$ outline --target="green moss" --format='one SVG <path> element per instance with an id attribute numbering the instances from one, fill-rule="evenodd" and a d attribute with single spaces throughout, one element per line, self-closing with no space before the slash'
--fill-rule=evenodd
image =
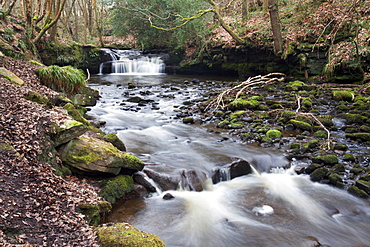
<path id="1" fill-rule="evenodd" d="M 318 147 L 320 142 L 317 140 L 313 140 L 309 141 L 308 145 L 310 149 L 313 149 Z"/>
<path id="2" fill-rule="evenodd" d="M 217 124 L 217 127 L 222 128 L 227 128 L 230 123 L 230 121 L 226 119 L 222 121 Z"/>
<path id="3" fill-rule="evenodd" d="M 230 119 L 235 119 L 240 117 L 246 112 L 243 110 L 238 111 L 234 112 L 230 115 Z"/>
<path id="4" fill-rule="evenodd" d="M 165 245 L 161 239 L 158 236 L 140 231 L 136 228 L 126 223 L 117 223 L 119 224 L 107 225 L 102 225 L 96 229 L 97 235 L 102 247 L 111 247 L 115 246 L 126 247 L 165 247 Z"/>
<path id="5" fill-rule="evenodd" d="M 359 141 L 368 142 L 370 141 L 370 133 L 354 133 L 350 134 L 346 134 L 345 137 L 350 139 Z"/>
<path id="6" fill-rule="evenodd" d="M 123 160 L 124 158 L 125 168 L 129 169 L 138 170 L 142 170 L 144 166 L 144 163 L 137 157 L 133 155 L 126 153 L 122 155 Z"/>
<path id="7" fill-rule="evenodd" d="M 363 198 L 368 198 L 368 194 L 363 190 L 360 189 L 356 186 L 350 186 L 347 191 L 351 194 L 358 197 Z"/>
<path id="8" fill-rule="evenodd" d="M 295 81 L 290 82 L 286 85 L 285 89 L 286 87 L 286 90 L 291 91 L 297 91 L 303 88 L 301 87 L 306 84 L 305 83 L 301 81 L 297 80 Z"/>
<path id="9" fill-rule="evenodd" d="M 276 129 L 271 129 L 267 131 L 266 134 L 267 137 L 273 139 L 281 138 L 282 136 L 282 135 L 281 131 L 280 131 Z"/>
<path id="10" fill-rule="evenodd" d="M 124 143 L 120 140 L 116 134 L 112 133 L 110 134 L 104 135 L 102 139 L 108 142 L 113 144 L 113 146 L 114 146 L 121 151 L 126 151 L 126 147 Z"/>
<path id="11" fill-rule="evenodd" d="M 328 133 L 327 132 L 322 130 L 320 130 L 316 131 L 313 135 L 314 137 L 326 139 L 328 137 Z"/>
<path id="12" fill-rule="evenodd" d="M 310 176 L 311 180 L 315 181 L 319 181 L 326 177 L 326 173 L 327 174 L 329 170 L 325 167 L 321 167 L 316 169 L 310 174 Z"/>
<path id="13" fill-rule="evenodd" d="M 353 91 L 345 90 L 341 90 L 343 91 L 333 91 L 332 94 L 333 99 L 337 101 L 346 101 L 351 102 L 353 101 L 355 96 Z"/>
<path id="14" fill-rule="evenodd" d="M 354 162 L 355 161 L 355 157 L 354 156 L 352 153 L 348 153 L 344 155 L 343 160 L 346 161 L 350 161 Z"/>
<path id="15" fill-rule="evenodd" d="M 344 151 L 348 150 L 348 146 L 346 144 L 342 143 L 337 143 L 336 145 L 335 143 L 334 150 L 339 150 Z"/>
<path id="16" fill-rule="evenodd" d="M 99 195 L 106 199 L 109 202 L 113 204 L 115 203 L 117 199 L 121 198 L 127 193 L 134 189 L 134 185 L 133 180 L 131 176 L 123 175 L 122 175 L 117 176 L 117 177 L 103 181 L 100 185 L 101 189 Z"/>
<path id="17" fill-rule="evenodd" d="M 311 124 L 301 121 L 291 119 L 289 122 L 293 124 L 296 128 L 303 130 L 312 130 L 312 128 Z"/>
<path id="18" fill-rule="evenodd" d="M 260 103 L 259 101 L 255 100 L 247 100 L 239 98 L 233 101 L 229 104 L 229 109 L 232 110 L 237 110 L 252 109 L 256 109 Z"/>
<path id="19" fill-rule="evenodd" d="M 86 216 L 85 219 L 89 224 L 90 225 L 96 226 L 100 223 L 101 217 L 103 214 L 109 212 L 112 208 L 112 204 L 106 201 L 99 201 L 98 204 L 96 204 L 80 203 L 77 208 L 79 213 L 80 213 Z"/>
<path id="20" fill-rule="evenodd" d="M 337 172 L 345 172 L 345 169 L 344 164 L 338 163 L 340 164 L 336 164 L 334 167 L 334 171 Z"/>
<path id="21" fill-rule="evenodd" d="M 339 118 L 345 119 L 347 122 L 347 124 L 360 124 L 365 122 L 367 118 L 366 117 L 359 114 L 341 113 L 343 114 L 339 114 L 338 117 Z"/>
<path id="22" fill-rule="evenodd" d="M 311 108 L 312 106 L 312 102 L 311 98 L 303 98 L 303 100 L 302 105 L 307 108 Z"/>
<path id="23" fill-rule="evenodd" d="M 326 155 L 322 155 L 316 156 L 312 158 L 312 161 L 316 163 L 323 163 L 324 165 L 328 165 L 332 166 L 338 163 L 338 157 L 336 155 L 332 154 L 328 154 Z"/>
<path id="24" fill-rule="evenodd" d="M 301 145 L 301 144 L 297 142 L 295 143 L 291 143 L 290 146 L 291 149 L 300 149 Z"/>
<path id="25" fill-rule="evenodd" d="M 187 117 L 182 119 L 183 123 L 187 124 L 191 124 L 194 123 L 194 118 L 192 117 Z"/>
<path id="26" fill-rule="evenodd" d="M 89 123 L 80 113 L 74 106 L 73 104 L 69 103 L 67 103 L 63 108 L 67 111 L 70 116 L 76 120 L 86 125 L 89 125 Z"/>
<path id="27" fill-rule="evenodd" d="M 364 169 L 361 165 L 357 164 L 349 171 L 354 174 L 359 174 L 363 172 L 364 170 Z"/>
<path id="28" fill-rule="evenodd" d="M 324 126 L 329 127 L 334 125 L 332 120 L 333 118 L 333 116 L 331 115 L 318 115 L 317 118 Z"/>
<path id="29" fill-rule="evenodd" d="M 329 183 L 337 187 L 338 187 L 342 188 L 344 184 L 343 183 L 342 178 L 336 173 L 332 172 L 328 177 L 329 179 Z"/>
<path id="30" fill-rule="evenodd" d="M 39 62 L 34 60 L 30 60 L 29 63 L 40 66 L 45 66 L 45 65 Z"/>
<path id="31" fill-rule="evenodd" d="M 28 93 L 24 95 L 24 97 L 25 99 L 30 100 L 37 103 L 47 105 L 50 109 L 52 106 L 48 98 L 42 95 L 38 92 L 34 91 L 29 91 Z"/>
<path id="32" fill-rule="evenodd" d="M 281 114 L 281 121 L 284 123 L 288 122 L 288 121 L 296 116 L 296 113 L 292 111 L 283 111 Z"/>

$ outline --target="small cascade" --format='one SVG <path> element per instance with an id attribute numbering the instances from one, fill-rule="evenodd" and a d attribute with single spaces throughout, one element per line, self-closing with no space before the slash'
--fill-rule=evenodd
<path id="1" fill-rule="evenodd" d="M 144 55 L 141 51 L 135 50 L 124 50 L 106 49 L 102 49 L 106 54 L 110 56 L 111 61 L 108 61 L 101 64 L 100 63 L 99 74 L 100 75 L 108 73 L 113 74 L 141 75 L 153 75 L 160 74 L 164 73 L 165 69 L 165 64 L 163 60 L 160 56 L 152 54 Z"/>

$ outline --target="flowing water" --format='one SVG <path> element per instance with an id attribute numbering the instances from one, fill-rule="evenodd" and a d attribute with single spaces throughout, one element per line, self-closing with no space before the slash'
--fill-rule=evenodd
<path id="1" fill-rule="evenodd" d="M 249 161 L 259 172 L 214 184 L 207 179 L 204 184 L 205 190 L 200 192 L 182 190 L 153 193 L 151 197 L 131 200 L 115 208 L 107 220 L 113 222 L 128 222 L 142 230 L 159 235 L 167 246 L 212 247 L 267 246 L 353 246 L 370 246 L 370 211 L 369 202 L 354 197 L 342 190 L 325 185 L 311 182 L 308 176 L 295 174 L 293 168 L 285 169 L 276 167 L 287 167 L 289 163 L 280 152 L 243 144 L 234 140 L 225 133 L 215 131 L 211 126 L 183 124 L 178 114 L 184 111 L 182 103 L 198 98 L 202 91 L 202 84 L 183 83 L 193 78 L 161 74 L 151 76 L 143 75 L 123 75 L 109 74 L 92 76 L 90 86 L 99 90 L 102 97 L 96 106 L 88 112 L 91 117 L 106 122 L 103 130 L 108 133 L 116 133 L 125 143 L 129 152 L 141 158 L 152 169 L 167 175 L 178 175 L 181 171 L 191 169 L 203 172 L 209 176 L 215 168 L 230 163 L 237 158 Z M 134 96 L 138 96 L 147 103 L 141 104 L 128 101 Z M 164 200 L 163 195 L 169 192 L 175 197 L 170 200 Z M 130 90 L 128 84 L 138 85 Z"/>

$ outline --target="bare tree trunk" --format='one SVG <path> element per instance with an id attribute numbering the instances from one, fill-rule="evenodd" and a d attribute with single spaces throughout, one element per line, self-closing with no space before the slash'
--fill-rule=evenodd
<path id="1" fill-rule="evenodd" d="M 249 14 L 249 8 L 250 0 L 243 0 L 242 3 L 242 16 L 243 20 L 247 19 Z"/>
<path id="2" fill-rule="evenodd" d="M 282 48 L 283 46 L 282 42 L 282 38 L 279 20 L 278 9 L 278 0 L 268 0 L 268 5 L 269 9 L 270 19 L 273 35 L 274 45 L 274 49 L 276 54 L 282 52 Z"/>

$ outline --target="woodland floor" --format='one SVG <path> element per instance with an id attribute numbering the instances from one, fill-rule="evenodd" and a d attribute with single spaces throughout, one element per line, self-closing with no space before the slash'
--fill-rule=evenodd
<path id="1" fill-rule="evenodd" d="M 67 118 L 66 114 L 60 109 L 56 107 L 50 109 L 43 105 L 25 99 L 24 95 L 30 91 L 37 91 L 44 95 L 52 95 L 57 93 L 41 85 L 35 71 L 38 66 L 16 60 L 4 56 L 0 61 L 0 67 L 4 67 L 13 72 L 26 83 L 22 86 L 9 82 L 5 77 L 0 77 L 0 246 L 99 246 L 96 236 L 93 230 L 84 219 L 84 216 L 76 211 L 77 205 L 82 202 L 95 203 L 101 199 L 91 185 L 72 177 L 63 178 L 54 174 L 53 169 L 49 164 L 39 162 L 37 158 L 42 152 L 42 144 L 47 142 L 44 139 L 44 133 L 48 131 L 51 122 L 57 122 Z"/>

